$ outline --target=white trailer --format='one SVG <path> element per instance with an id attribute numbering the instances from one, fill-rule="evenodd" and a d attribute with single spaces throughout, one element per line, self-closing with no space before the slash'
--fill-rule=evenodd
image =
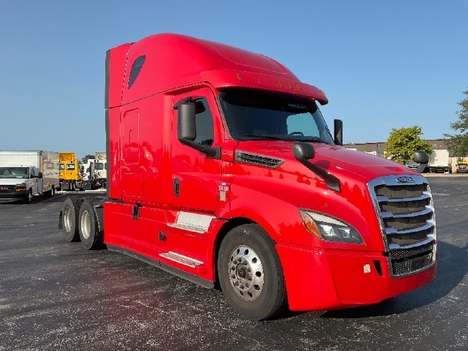
<path id="1" fill-rule="evenodd" d="M 52 197 L 60 187 L 59 174 L 59 152 L 41 151 L 0 151 L 0 200 L 19 200 L 27 203 L 31 202 L 34 196 Z"/>
<path id="2" fill-rule="evenodd" d="M 98 181 L 97 176 L 95 170 L 95 159 L 91 159 L 88 159 L 86 163 L 82 163 L 81 166 L 81 173 L 83 181 L 82 186 L 84 190 L 94 190 L 99 188 L 103 185 Z"/>
<path id="3" fill-rule="evenodd" d="M 95 152 L 95 156 L 94 171 L 95 177 L 102 187 L 106 187 L 107 177 L 107 157 L 106 152 Z"/>
<path id="4" fill-rule="evenodd" d="M 450 162 L 449 151 L 445 149 L 440 149 L 438 150 L 433 150 L 430 156 L 429 161 L 427 168 L 430 173 L 452 173 L 452 168 Z"/>

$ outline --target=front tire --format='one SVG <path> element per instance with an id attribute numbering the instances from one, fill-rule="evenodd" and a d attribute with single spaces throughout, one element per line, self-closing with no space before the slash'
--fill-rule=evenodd
<path id="1" fill-rule="evenodd" d="M 100 232 L 97 220 L 97 215 L 94 207 L 92 203 L 88 200 L 84 200 L 81 206 L 79 216 L 79 233 L 82 244 L 85 249 L 92 250 L 99 249 L 103 247 L 103 232 Z"/>
<path id="2" fill-rule="evenodd" d="M 29 189 L 28 192 L 27 196 L 22 200 L 22 203 L 29 204 L 32 202 L 33 198 L 33 196 L 32 189 Z"/>
<path id="3" fill-rule="evenodd" d="M 219 282 L 227 301 L 236 312 L 252 320 L 261 320 L 271 318 L 282 312 L 287 304 L 283 273 L 281 265 L 273 243 L 261 227 L 254 224 L 246 224 L 232 229 L 221 242 L 217 263 Z"/>

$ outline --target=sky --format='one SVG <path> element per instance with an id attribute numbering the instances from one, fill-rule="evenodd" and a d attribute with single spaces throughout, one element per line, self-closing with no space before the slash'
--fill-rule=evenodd
<path id="1" fill-rule="evenodd" d="M 344 120 L 344 143 L 385 142 L 393 129 L 416 126 L 422 127 L 423 139 L 439 139 L 454 133 L 449 124 L 458 120 L 459 103 L 467 97 L 462 93 L 468 89 L 468 1 L 464 0 L 321 0 L 284 1 L 274 0 L 199 1 L 179 0 L 134 0 L 130 1 L 114 0 L 0 0 L 0 150 L 29 150 L 74 151 L 81 158 L 96 151 L 105 151 L 104 98 L 104 67 L 106 50 L 127 42 L 134 42 L 155 33 L 179 33 L 235 46 L 271 57 L 288 67 L 302 81 L 323 89 L 330 103 L 320 108 L 331 129 L 335 118 Z"/>

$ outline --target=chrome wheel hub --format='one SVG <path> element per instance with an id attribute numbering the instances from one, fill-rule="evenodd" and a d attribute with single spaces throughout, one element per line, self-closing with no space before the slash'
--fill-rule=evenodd
<path id="1" fill-rule="evenodd" d="M 80 223 L 81 233 L 84 239 L 88 239 L 90 237 L 91 233 L 91 217 L 88 211 L 84 211 L 81 216 Z"/>
<path id="2" fill-rule="evenodd" d="M 72 214 L 70 209 L 68 208 L 67 207 L 64 211 L 63 216 L 63 225 L 67 233 L 72 231 L 71 218 Z"/>
<path id="3" fill-rule="evenodd" d="M 242 245 L 237 247 L 231 252 L 228 263 L 228 269 L 229 279 L 236 294 L 244 300 L 248 301 L 252 301 L 259 297 L 264 287 L 264 275 L 262 263 L 259 257 L 253 249 L 247 246 Z"/>

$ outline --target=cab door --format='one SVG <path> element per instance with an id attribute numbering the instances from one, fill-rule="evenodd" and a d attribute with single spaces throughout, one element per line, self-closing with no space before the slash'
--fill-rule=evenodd
<path id="1" fill-rule="evenodd" d="M 169 203 L 173 208 L 213 214 L 215 212 L 218 200 L 218 184 L 221 174 L 221 160 L 207 156 L 191 147 L 183 144 L 178 139 L 177 126 L 177 109 L 173 109 L 170 146 L 171 150 L 171 166 L 170 193 L 167 194 Z M 204 88 L 175 96 L 173 100 L 174 106 L 183 99 L 190 98 L 196 105 L 196 119 L 197 135 L 195 142 L 208 146 L 216 147 L 221 145 L 221 126 L 218 108 L 211 90 Z"/>
<path id="2" fill-rule="evenodd" d="M 30 177 L 32 178 L 33 190 L 33 194 L 37 194 L 41 195 L 43 192 L 43 179 L 40 175 L 40 173 L 39 168 L 31 167 L 30 170 Z"/>

